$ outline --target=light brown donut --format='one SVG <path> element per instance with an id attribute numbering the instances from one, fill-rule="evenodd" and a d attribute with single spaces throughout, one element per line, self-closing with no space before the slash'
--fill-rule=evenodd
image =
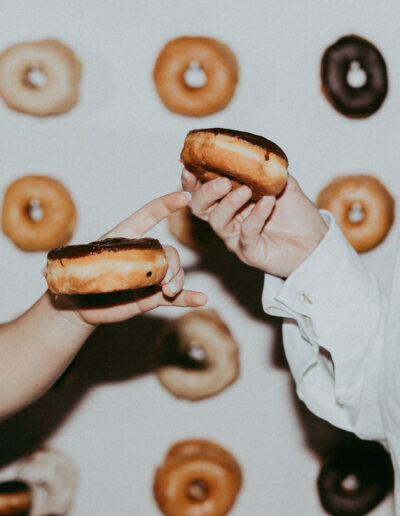
<path id="1" fill-rule="evenodd" d="M 111 292 L 145 287 L 157 284 L 164 278 L 168 267 L 166 256 L 163 248 L 158 240 L 150 238 L 133 239 L 121 238 L 109 238 L 82 245 L 74 245 L 56 248 L 48 253 L 45 275 L 49 289 L 55 294 L 90 294 Z"/>
<path id="2" fill-rule="evenodd" d="M 250 187 L 253 192 L 252 200 L 257 200 L 266 195 L 278 195 L 286 185 L 287 179 L 288 160 L 284 152 L 274 143 L 260 136 L 249 133 L 229 129 L 215 128 L 192 130 L 186 136 L 180 158 L 185 167 L 194 174 L 200 181 L 205 182 L 221 176 L 228 177 L 231 181 L 234 189 L 244 184 Z"/>
<path id="3" fill-rule="evenodd" d="M 194 309 L 171 321 L 166 327 L 160 337 L 160 364 L 156 372 L 158 378 L 162 385 L 177 397 L 196 401 L 216 394 L 234 382 L 239 374 L 238 345 L 227 326 L 215 309 Z M 196 352 L 201 355 L 200 360 L 192 357 Z"/>
<path id="4" fill-rule="evenodd" d="M 32 494 L 28 484 L 26 482 L 19 480 L 11 480 L 7 481 L 0 482 L 0 516 L 28 516 L 32 503 Z"/>
<path id="5" fill-rule="evenodd" d="M 200 117 L 216 112 L 224 108 L 230 101 L 234 94 L 238 78 L 238 64 L 235 56 L 227 45 L 217 40 L 206 37 L 179 37 L 167 43 L 158 56 L 154 67 L 153 76 L 157 92 L 163 103 L 170 111 L 187 116 Z M 200 87 L 191 87 L 185 81 L 185 72 L 190 69 L 192 63 L 198 63 L 206 76 L 206 83 Z"/>
<path id="6" fill-rule="evenodd" d="M 16 180 L 9 185 L 4 196 L 2 210 L 2 228 L 4 233 L 20 248 L 26 251 L 48 250 L 56 246 L 63 245 L 69 241 L 75 228 L 77 215 L 74 204 L 68 191 L 59 181 L 48 176 L 34 175 L 29 175 Z M 36 202 L 42 210 L 42 217 L 38 220 L 32 217 L 33 206 Z"/>
<path id="7" fill-rule="evenodd" d="M 178 442 L 171 446 L 166 455 L 165 462 L 172 458 L 181 457 L 192 457 L 198 455 L 220 458 L 229 464 L 234 472 L 235 471 L 239 479 L 241 479 L 242 475 L 240 466 L 237 460 L 230 452 L 220 445 L 212 441 L 203 439 L 187 439 Z"/>
<path id="8" fill-rule="evenodd" d="M 216 235 L 209 224 L 193 215 L 189 207 L 185 207 L 172 213 L 168 217 L 168 227 L 172 235 L 181 243 L 193 249 L 200 250 L 205 248 L 216 241 Z"/>
<path id="9" fill-rule="evenodd" d="M 234 504 L 242 483 L 242 476 L 240 466 L 236 459 L 222 447 L 210 441 L 202 440 L 187 440 L 173 446 L 167 454 L 164 462 L 156 471 L 153 486 L 154 496 L 161 511 L 167 516 L 223 516 L 227 514 Z"/>
<path id="10" fill-rule="evenodd" d="M 327 210 L 331 212 L 349 242 L 357 252 L 367 252 L 383 241 L 392 225 L 394 217 L 394 200 L 388 190 L 377 178 L 370 175 L 361 174 L 337 177 L 324 188 L 318 196 L 316 203 L 318 208 Z M 359 211 L 358 220 L 354 219 L 353 211 L 357 207 Z"/>
<path id="11" fill-rule="evenodd" d="M 15 44 L 6 49 L 0 56 L 0 95 L 10 109 L 38 116 L 58 115 L 69 110 L 77 103 L 79 94 L 79 85 L 81 74 L 81 64 L 72 50 L 56 39 L 46 39 L 38 42 L 26 42 Z M 45 84 L 38 86 L 31 82 L 29 75 L 33 70 L 39 70 L 44 76 L 46 80 Z"/>

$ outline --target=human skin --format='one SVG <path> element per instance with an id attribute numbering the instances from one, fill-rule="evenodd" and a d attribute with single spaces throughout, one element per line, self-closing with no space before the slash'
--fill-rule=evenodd
<path id="1" fill-rule="evenodd" d="M 256 203 L 250 201 L 251 189 L 244 185 L 233 191 L 230 180 L 223 177 L 202 184 L 189 170 L 183 169 L 181 178 L 183 190 L 188 191 L 192 196 L 190 207 L 193 213 L 201 219 L 209 222 L 213 229 L 224 242 L 227 248 L 238 256 L 240 260 L 267 273 L 286 278 L 310 255 L 323 238 L 328 229 L 319 211 L 301 189 L 297 181 L 290 174 L 284 191 L 278 196 L 265 196 Z"/>
<path id="2" fill-rule="evenodd" d="M 204 305 L 207 299 L 204 293 L 183 289 L 184 275 L 177 252 L 173 247 L 165 245 L 164 249 L 167 257 L 168 267 L 167 275 L 161 286 L 140 289 L 136 295 L 128 296 L 128 300 L 107 306 L 84 308 L 76 303 L 74 296 L 55 296 L 47 290 L 33 306 L 16 319 L 0 325 L 0 420 L 8 417 L 33 401 L 49 389 L 70 363 L 89 336 L 99 324 L 118 322 L 151 310 L 159 306 L 196 307 Z M 131 238 L 139 238 L 171 213 L 187 205 L 190 197 L 181 192 L 175 192 L 151 201 L 100 238 L 122 237 Z"/>

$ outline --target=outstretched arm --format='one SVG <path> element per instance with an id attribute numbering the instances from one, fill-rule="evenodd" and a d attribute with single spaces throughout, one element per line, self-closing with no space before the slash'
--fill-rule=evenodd
<path id="1" fill-rule="evenodd" d="M 32 402 L 45 392 L 62 373 L 98 324 L 121 321 L 163 305 L 196 307 L 205 304 L 206 296 L 201 293 L 183 289 L 184 275 L 176 250 L 169 246 L 165 246 L 169 270 L 167 278 L 160 287 L 142 289 L 118 304 L 97 308 L 86 308 L 78 307 L 73 296 L 61 296 L 56 298 L 48 291 L 28 310 L 18 318 L 10 322 L 0 325 L 0 419 L 8 416 Z M 185 194 L 176 192 L 151 201 L 109 232 L 103 237 L 116 237 L 139 238 L 171 213 L 185 206 L 188 202 L 188 198 Z"/>
<path id="2" fill-rule="evenodd" d="M 245 185 L 232 192 L 229 180 L 222 178 L 202 184 L 189 171 L 182 172 L 182 187 L 192 193 L 191 208 L 194 214 L 207 221 L 224 241 L 227 247 L 245 263 L 266 272 L 262 306 L 268 314 L 282 317 L 284 348 L 299 396 L 313 412 L 337 426 L 356 433 L 361 437 L 383 441 L 385 438 L 380 414 L 378 394 L 378 378 L 383 349 L 383 336 L 387 303 L 378 286 L 376 279 L 364 266 L 360 258 L 344 237 L 330 213 L 321 211 L 307 198 L 294 178 L 290 175 L 284 192 L 276 198 L 265 197 L 256 203 L 250 202 L 251 192 Z"/>

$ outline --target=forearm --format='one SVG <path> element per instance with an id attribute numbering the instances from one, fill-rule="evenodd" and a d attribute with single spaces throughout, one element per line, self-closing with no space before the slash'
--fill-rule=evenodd
<path id="1" fill-rule="evenodd" d="M 286 281 L 273 277 L 266 277 L 263 299 L 264 309 L 272 315 L 280 315 L 286 318 L 283 327 L 285 352 L 296 383 L 298 395 L 314 413 L 340 427 L 352 431 L 365 438 L 384 440 L 384 432 L 380 415 L 378 392 L 379 366 L 382 355 L 384 326 L 387 301 L 380 290 L 376 279 L 364 266 L 359 256 L 346 241 L 331 217 L 330 228 L 325 238 L 314 252 Z"/>
<path id="2" fill-rule="evenodd" d="M 44 393 L 62 373 L 74 357 L 95 327 L 85 323 L 65 306 L 56 306 L 49 292 L 46 292 L 30 309 L 17 319 L 0 326 L 0 419 L 7 417 L 32 402 Z"/>

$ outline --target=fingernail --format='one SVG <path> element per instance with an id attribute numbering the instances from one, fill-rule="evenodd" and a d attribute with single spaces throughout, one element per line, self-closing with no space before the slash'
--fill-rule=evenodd
<path id="1" fill-rule="evenodd" d="M 178 291 L 178 284 L 177 286 L 176 282 L 172 281 L 168 286 L 169 286 L 169 290 L 174 294 Z"/>
<path id="2" fill-rule="evenodd" d="M 190 192 L 186 191 L 181 192 L 189 199 L 187 200 L 191 200 L 192 196 Z"/>
<path id="3" fill-rule="evenodd" d="M 214 183 L 214 187 L 215 191 L 219 193 L 225 191 L 229 183 L 229 180 L 226 178 L 218 178 Z"/>

